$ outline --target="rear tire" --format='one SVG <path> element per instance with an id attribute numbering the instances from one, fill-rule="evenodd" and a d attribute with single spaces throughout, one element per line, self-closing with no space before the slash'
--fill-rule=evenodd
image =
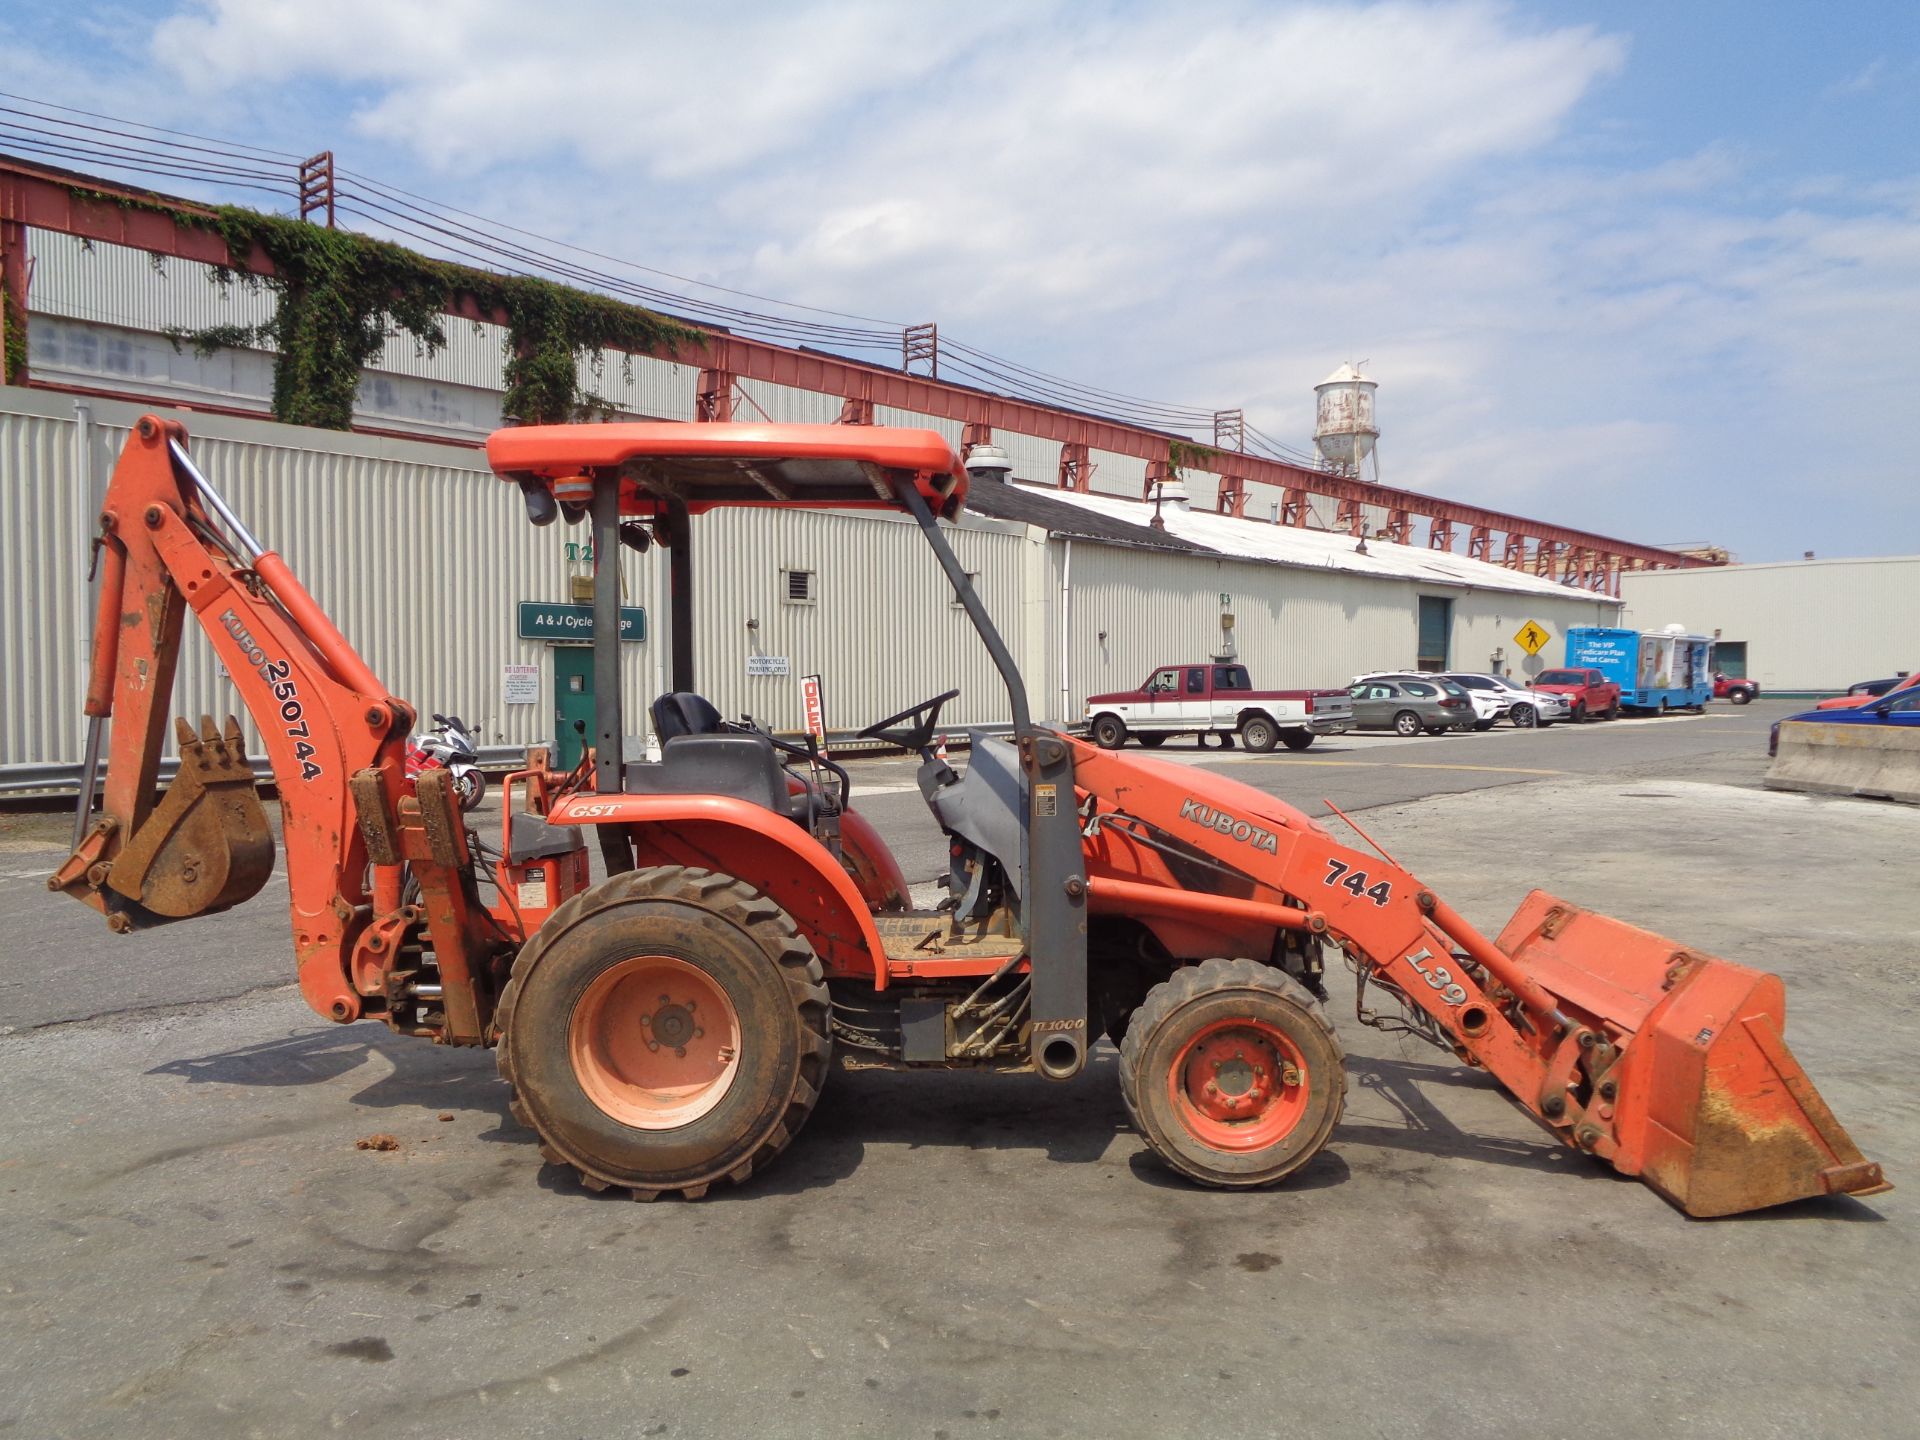
<path id="1" fill-rule="evenodd" d="M 1257 715 L 1246 719 L 1241 726 L 1240 733 L 1243 744 L 1248 751 L 1258 753 L 1267 753 L 1273 750 L 1279 738 L 1277 727 L 1268 717 Z"/>
<path id="2" fill-rule="evenodd" d="M 1143 748 L 1156 749 L 1165 744 L 1169 737 L 1166 732 L 1156 732 L 1154 733 L 1142 733 L 1136 737 Z"/>
<path id="3" fill-rule="evenodd" d="M 1393 728 L 1396 733 L 1404 737 L 1411 738 L 1419 734 L 1422 728 L 1419 716 L 1411 710 L 1399 712 L 1394 718 Z"/>
<path id="4" fill-rule="evenodd" d="M 512 1088 L 511 1112 L 539 1135 L 545 1158 L 572 1167 L 589 1190 L 621 1186 L 646 1200 L 673 1189 L 693 1200 L 718 1180 L 742 1181 L 784 1149 L 809 1115 L 825 1080 L 830 1056 L 829 1003 L 819 959 L 782 908 L 740 880 L 705 870 L 664 867 L 619 874 L 564 903 L 520 952 L 496 1016 L 499 1070 Z"/>
<path id="5" fill-rule="evenodd" d="M 1751 702 L 1755 695 L 1749 690 L 1737 689 L 1730 692 L 1728 698 L 1733 705 L 1745 705 Z"/>
<path id="6" fill-rule="evenodd" d="M 1111 714 L 1103 714 L 1096 718 L 1091 729 L 1092 738 L 1097 746 L 1104 749 L 1117 750 L 1123 747 L 1128 736 L 1127 726 L 1119 717 Z"/>
<path id="7" fill-rule="evenodd" d="M 1127 1111 L 1150 1149 L 1173 1170 L 1207 1186 L 1249 1189 L 1274 1183 L 1298 1171 L 1325 1145 L 1343 1113 L 1346 1078 L 1342 1049 L 1323 1008 L 1301 984 L 1281 971 L 1246 959 L 1215 959 L 1182 969 L 1153 989 L 1129 1020 L 1121 1046 L 1120 1080 Z"/>
<path id="8" fill-rule="evenodd" d="M 1531 705 L 1515 705 L 1509 714 L 1513 724 L 1516 728 L 1536 728 L 1539 722 L 1537 710 Z"/>
<path id="9" fill-rule="evenodd" d="M 1289 751 L 1298 752 L 1307 750 L 1312 744 L 1315 738 L 1312 732 L 1295 730 L 1282 733 L 1281 742 Z"/>
<path id="10" fill-rule="evenodd" d="M 1613 721 L 1618 719 L 1621 708 L 1620 703 L 1616 701 L 1608 706 L 1600 718 L 1605 721 Z M 1666 711 L 1667 707 L 1664 701 L 1662 707 L 1662 714 Z"/>
<path id="11" fill-rule="evenodd" d="M 1490 719 L 1477 721 L 1474 723 L 1472 728 L 1477 732 L 1482 732 L 1491 730 L 1497 721 Z"/>

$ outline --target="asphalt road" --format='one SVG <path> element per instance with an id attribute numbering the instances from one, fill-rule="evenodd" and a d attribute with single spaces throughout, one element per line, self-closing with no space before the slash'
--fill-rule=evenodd
<path id="1" fill-rule="evenodd" d="M 284 869 L 278 869 L 261 895 L 234 911 L 125 938 L 109 935 L 98 914 L 43 889 L 44 878 L 66 855 L 71 816 L 16 812 L 0 814 L 0 937 L 0 1030 L 4 1031 L 228 998 L 284 984 L 292 978 Z M 1707 715 L 1426 737 L 1356 735 L 1318 740 L 1309 752 L 1253 756 L 1174 740 L 1151 756 L 1170 762 L 1199 764 L 1287 800 L 1312 814 L 1325 814 L 1324 797 L 1350 813 L 1420 797 L 1594 774 L 1711 773 L 1717 765 L 1750 770 L 1773 719 L 1794 709 L 1789 701 L 1710 709 Z M 854 762 L 854 804 L 881 829 L 920 898 L 946 866 L 946 844 L 912 781 L 918 761 L 891 759 Z M 1519 789 L 1511 797 L 1515 843 L 1525 847 L 1530 829 L 1561 823 Z M 497 789 L 475 816 L 482 833 L 498 835 Z"/>
<path id="2" fill-rule="evenodd" d="M 1802 1437 L 1907 1433 L 1920 1402 L 1920 1234 L 1908 1171 L 1920 1137 L 1909 1072 L 1920 1030 L 1920 983 L 1909 938 L 1915 816 L 1909 808 L 1761 791 L 1766 711 L 1649 726 L 1316 747 L 1304 757 L 1185 756 L 1297 798 L 1329 792 L 1438 892 L 1490 929 L 1535 885 L 1787 978 L 1792 1046 L 1852 1134 L 1903 1189 L 1869 1200 L 1823 1199 L 1729 1221 L 1691 1222 L 1646 1190 L 1551 1144 L 1480 1075 L 1413 1041 L 1357 1026 L 1342 983 L 1330 1011 L 1350 1060 L 1347 1114 L 1328 1149 L 1286 1187 L 1244 1195 L 1201 1190 L 1171 1178 L 1127 1127 L 1106 1045 L 1079 1081 L 843 1069 L 790 1151 L 743 1188 L 645 1206 L 580 1190 L 510 1117 L 490 1057 L 318 1021 L 288 986 L 285 920 L 264 896 L 235 915 L 119 941 L 80 907 L 30 891 L 50 821 L 8 821 L 0 953 L 9 1022 L 50 1017 L 0 1039 L 0 1432 L 37 1436 L 663 1437 L 1361 1435 Z M 918 847 L 898 777 L 861 767 L 888 838 Z M 398 1149 L 356 1149 L 379 1132 Z"/>

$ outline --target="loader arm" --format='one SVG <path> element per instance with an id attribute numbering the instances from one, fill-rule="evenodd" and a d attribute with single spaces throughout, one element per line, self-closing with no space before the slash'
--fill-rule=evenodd
<path id="1" fill-rule="evenodd" d="M 1824 1193 L 1872 1194 L 1887 1188 L 1879 1166 L 1864 1159 L 1783 1043 L 1784 993 L 1778 978 L 1721 960 L 1534 891 L 1494 943 L 1388 856 L 1348 846 L 1298 810 L 1249 786 L 1188 767 L 1104 750 L 1073 739 L 1093 909 L 1225 933 L 1298 929 L 1323 938 L 1345 952 L 1362 985 L 1375 984 L 1400 1002 L 1426 1037 L 1491 1074 L 1521 1108 L 1565 1143 L 1644 1180 L 1693 1215 L 1728 1214 Z"/>
<path id="2" fill-rule="evenodd" d="M 407 921 L 399 916 L 400 864 L 410 861 L 421 879 L 426 923 L 445 969 L 459 970 L 475 947 L 466 839 L 441 785 L 407 793 L 403 745 L 414 711 L 387 692 L 277 554 L 258 545 L 192 465 L 182 426 L 147 416 L 132 430 L 103 500 L 96 546 L 102 579 L 86 703 L 90 733 L 73 854 L 47 884 L 103 912 L 119 934 L 233 907 L 258 893 L 273 870 L 273 842 L 236 722 L 180 725 L 181 765 L 175 784 L 156 801 L 158 766 L 186 613 L 198 619 L 262 736 L 281 804 L 293 936 L 301 991 L 316 1012 L 342 1022 L 385 1010 L 384 984 Z M 480 1018 L 447 975 L 449 1028 L 479 1038 Z M 101 731 L 111 721 L 98 816 L 89 813 Z"/>

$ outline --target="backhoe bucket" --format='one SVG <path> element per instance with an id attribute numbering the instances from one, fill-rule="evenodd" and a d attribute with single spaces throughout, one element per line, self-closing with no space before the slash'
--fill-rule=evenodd
<path id="1" fill-rule="evenodd" d="M 257 894 L 271 874 L 274 862 L 274 839 L 246 757 L 237 721 L 229 717 L 224 734 L 205 716 L 199 734 L 184 719 L 177 722 L 181 754 L 178 775 L 155 808 L 113 859 L 105 886 L 158 917 L 179 919 L 226 910 Z"/>
<path id="2" fill-rule="evenodd" d="M 1609 1070 L 1596 1076 L 1584 1104 L 1601 1131 L 1591 1148 L 1624 1174 L 1637 1175 L 1691 1216 L 1724 1216 L 1824 1194 L 1873 1194 L 1890 1189 L 1878 1164 L 1866 1161 L 1783 1042 L 1786 997 L 1779 977 L 1683 948 L 1664 938 L 1534 891 L 1495 942 L 1570 1010 L 1590 1017 L 1621 1052 Z"/>

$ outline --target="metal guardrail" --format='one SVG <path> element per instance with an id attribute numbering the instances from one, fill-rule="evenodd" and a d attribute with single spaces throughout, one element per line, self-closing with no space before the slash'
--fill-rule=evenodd
<path id="1" fill-rule="evenodd" d="M 82 761 L 56 763 L 0 765 L 0 795 L 78 794 L 82 774 Z M 511 746 L 479 747 L 477 754 L 482 768 L 490 772 L 504 772 L 524 766 L 527 747 Z M 172 782 L 178 771 L 178 758 L 169 756 L 162 759 L 159 769 L 159 783 L 164 786 Z M 264 756 L 253 756 L 249 762 L 256 779 L 272 784 L 274 777 Z M 107 766 L 102 762 L 95 773 L 104 781 Z"/>
<path id="2" fill-rule="evenodd" d="M 80 761 L 0 765 L 0 796 L 73 795 L 79 791 L 83 765 Z M 482 769 L 491 773 L 505 773 L 525 765 L 527 746 L 481 746 L 476 752 Z M 850 733 L 828 734 L 829 749 L 836 754 L 882 754 L 892 748 L 881 742 L 861 739 Z M 950 747 L 964 750 L 971 733 L 1011 734 L 1009 725 L 969 725 L 946 732 Z M 159 784 L 170 785 L 178 772 L 178 757 L 163 757 L 159 769 Z M 264 756 L 253 756 L 249 763 L 258 781 L 271 784 L 274 777 Z M 103 760 L 95 773 L 104 782 L 106 766 Z M 782 738 L 800 740 L 800 732 L 782 733 Z"/>

